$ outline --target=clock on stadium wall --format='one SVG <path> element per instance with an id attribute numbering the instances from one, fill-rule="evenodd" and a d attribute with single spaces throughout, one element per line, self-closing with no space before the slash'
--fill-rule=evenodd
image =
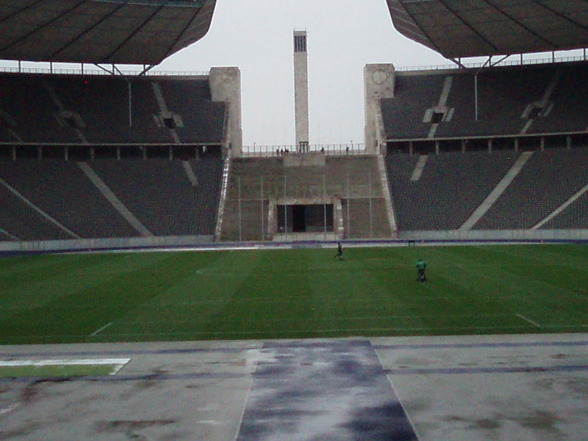
<path id="1" fill-rule="evenodd" d="M 386 72 L 382 70 L 377 70 L 373 72 L 372 76 L 372 80 L 377 84 L 383 84 L 387 80 L 388 76 Z"/>

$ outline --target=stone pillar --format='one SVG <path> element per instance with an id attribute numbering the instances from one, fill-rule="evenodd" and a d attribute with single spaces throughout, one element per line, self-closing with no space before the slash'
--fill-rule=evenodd
<path id="1" fill-rule="evenodd" d="M 241 97 L 241 81 L 239 68 L 235 67 L 214 67 L 210 69 L 209 78 L 209 82 L 212 100 L 216 102 L 225 102 L 228 119 L 225 122 L 226 137 L 223 147 L 226 151 L 224 153 L 234 157 L 239 157 L 242 153 L 242 142 Z"/>
<path id="2" fill-rule="evenodd" d="M 369 64 L 364 67 L 364 102 L 365 124 L 364 128 L 365 146 L 367 151 L 374 154 L 378 152 L 380 146 L 386 144 L 386 136 L 383 123 L 380 100 L 384 98 L 394 98 L 395 76 L 395 67 L 391 64 Z"/>
<path id="3" fill-rule="evenodd" d="M 296 144 L 298 152 L 303 153 L 308 152 L 309 138 L 309 116 L 308 93 L 308 72 L 307 49 L 307 36 L 306 31 L 294 31 L 294 61 L 295 115 Z"/>

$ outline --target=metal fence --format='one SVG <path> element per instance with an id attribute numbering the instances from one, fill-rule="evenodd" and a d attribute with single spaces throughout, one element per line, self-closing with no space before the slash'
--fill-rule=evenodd
<path id="1" fill-rule="evenodd" d="M 363 155 L 367 155 L 364 143 L 352 144 L 322 144 L 310 145 L 307 153 L 323 153 L 328 156 Z M 250 146 L 242 146 L 242 157 L 279 157 L 297 152 L 296 145 L 254 145 Z"/>

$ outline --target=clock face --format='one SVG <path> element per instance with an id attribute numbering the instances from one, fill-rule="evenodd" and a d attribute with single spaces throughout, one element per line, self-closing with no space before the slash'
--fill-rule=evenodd
<path id="1" fill-rule="evenodd" d="M 383 84 L 387 79 L 387 73 L 381 70 L 376 70 L 372 75 L 372 77 L 373 81 L 377 84 Z"/>

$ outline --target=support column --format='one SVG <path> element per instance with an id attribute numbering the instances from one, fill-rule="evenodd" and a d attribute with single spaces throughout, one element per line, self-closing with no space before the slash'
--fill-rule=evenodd
<path id="1" fill-rule="evenodd" d="M 226 138 L 223 145 L 223 156 L 240 157 L 242 154 L 242 137 L 241 104 L 241 81 L 240 70 L 236 67 L 214 67 L 210 69 L 209 80 L 212 100 L 216 102 L 224 102 L 226 106 L 227 121 L 225 122 Z"/>
<path id="2" fill-rule="evenodd" d="M 364 67 L 364 109 L 365 119 L 364 134 L 365 148 L 368 153 L 374 154 L 378 153 L 377 149 L 378 145 L 386 145 L 387 136 L 385 132 L 381 108 L 381 99 L 386 98 L 394 98 L 395 76 L 395 67 L 391 64 L 369 64 Z"/>

